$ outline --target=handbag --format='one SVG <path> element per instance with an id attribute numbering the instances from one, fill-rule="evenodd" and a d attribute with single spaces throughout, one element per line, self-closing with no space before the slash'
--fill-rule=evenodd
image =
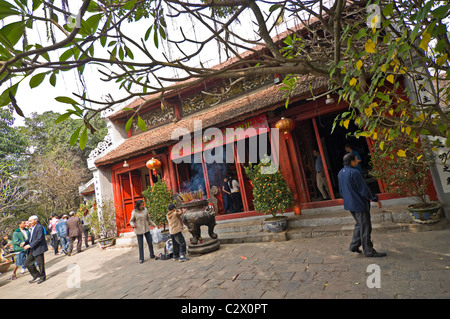
<path id="1" fill-rule="evenodd" d="M 161 230 L 158 228 L 153 228 L 151 231 L 152 240 L 154 243 L 158 243 L 162 241 L 162 237 Z"/>

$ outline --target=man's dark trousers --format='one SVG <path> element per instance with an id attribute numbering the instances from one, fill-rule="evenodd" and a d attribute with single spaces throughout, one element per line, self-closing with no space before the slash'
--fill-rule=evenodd
<path id="1" fill-rule="evenodd" d="M 351 211 L 351 213 L 356 222 L 354 230 L 353 237 L 352 241 L 350 245 L 350 250 L 357 251 L 362 244 L 363 250 L 365 255 L 369 254 L 373 252 L 373 244 L 371 240 L 371 235 L 372 229 L 371 222 L 370 211 L 364 212 L 357 212 Z"/>
<path id="2" fill-rule="evenodd" d="M 32 253 L 29 253 L 26 260 L 26 266 L 31 275 L 33 279 L 40 278 L 38 279 L 46 280 L 44 254 L 37 255 L 35 256 L 34 257 Z M 37 261 L 38 269 L 36 268 L 35 263 Z"/>
<path id="3" fill-rule="evenodd" d="M 71 237 L 69 239 L 69 247 L 68 249 L 70 253 L 72 253 L 73 247 L 75 240 L 77 240 L 77 252 L 81 252 L 82 240 L 82 234 L 77 235 L 79 236 Z"/>

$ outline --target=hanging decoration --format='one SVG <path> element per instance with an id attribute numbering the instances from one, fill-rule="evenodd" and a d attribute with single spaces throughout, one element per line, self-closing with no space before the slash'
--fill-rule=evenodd
<path id="1" fill-rule="evenodd" d="M 157 171 L 161 166 L 161 162 L 157 159 L 153 158 L 148 161 L 147 161 L 146 165 L 148 169 L 153 171 L 153 175 L 156 176 L 157 176 Z"/>
<path id="2" fill-rule="evenodd" d="M 275 125 L 276 128 L 279 129 L 280 132 L 284 134 L 285 139 L 288 140 L 291 136 L 291 132 L 294 130 L 295 126 L 295 121 L 289 118 L 286 118 L 282 117 Z"/>

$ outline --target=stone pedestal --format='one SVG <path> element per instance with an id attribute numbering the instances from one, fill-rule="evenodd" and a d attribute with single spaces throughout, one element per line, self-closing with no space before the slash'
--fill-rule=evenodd
<path id="1" fill-rule="evenodd" d="M 203 243 L 198 242 L 200 243 L 193 245 L 188 240 L 187 245 L 187 250 L 190 256 L 196 256 L 205 254 L 218 250 L 220 247 L 220 243 L 218 239 L 207 238 L 203 240 Z"/>

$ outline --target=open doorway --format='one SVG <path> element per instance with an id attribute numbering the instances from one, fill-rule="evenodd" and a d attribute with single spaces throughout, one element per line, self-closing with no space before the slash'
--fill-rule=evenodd
<path id="1" fill-rule="evenodd" d="M 377 180 L 370 175 L 371 166 L 370 162 L 371 156 L 368 144 L 365 137 L 355 138 L 354 133 L 359 129 L 353 122 L 349 122 L 348 129 L 337 124 L 332 134 L 331 130 L 334 120 L 339 113 L 335 113 L 324 116 L 318 117 L 316 121 L 324 152 L 329 170 L 334 192 L 337 198 L 340 198 L 337 175 L 343 166 L 342 159 L 348 150 L 347 145 L 352 150 L 357 153 L 361 160 L 361 168 L 362 174 L 371 191 L 378 194 L 380 191 Z"/>
<path id="2" fill-rule="evenodd" d="M 298 145 L 301 156 L 310 197 L 310 202 L 322 200 L 321 194 L 317 187 L 315 175 L 315 163 L 316 159 L 313 154 L 313 150 L 318 148 L 318 140 L 320 140 L 327 169 L 331 185 L 327 186 L 332 188 L 335 198 L 340 198 L 337 175 L 343 166 L 342 160 L 344 155 L 347 153 L 346 148 L 347 143 L 361 158 L 362 173 L 372 192 L 379 193 L 380 191 L 377 180 L 370 175 L 371 168 L 370 163 L 371 154 L 365 137 L 356 138 L 353 133 L 358 130 L 357 126 L 351 122 L 347 128 L 336 125 L 334 131 L 331 132 L 334 120 L 339 113 L 333 113 L 311 119 L 305 120 L 297 124 L 294 132 L 297 136 Z M 313 121 L 315 121 L 317 126 L 318 138 L 314 129 Z"/>

